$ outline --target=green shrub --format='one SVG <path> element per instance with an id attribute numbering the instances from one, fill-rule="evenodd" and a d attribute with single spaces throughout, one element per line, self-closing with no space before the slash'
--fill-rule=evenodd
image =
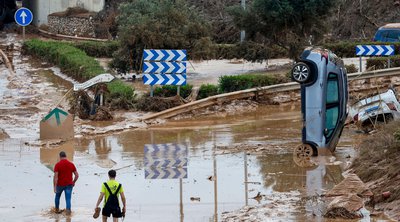
<path id="1" fill-rule="evenodd" d="M 374 70 L 383 69 L 388 67 L 388 57 L 372 57 L 374 58 L 369 58 L 367 61 L 366 68 L 370 70 Z M 394 56 L 390 57 L 391 62 L 390 65 L 392 68 L 395 67 L 400 67 L 400 56 Z"/>
<path id="2" fill-rule="evenodd" d="M 23 47 L 25 52 L 42 58 L 49 62 L 59 66 L 63 72 L 79 81 L 85 81 L 105 72 L 104 70 L 94 58 L 87 56 L 87 54 L 81 50 L 72 46 L 68 43 L 52 41 L 43 41 L 36 39 L 25 41 Z M 110 96 L 113 101 L 113 105 L 117 108 L 127 108 L 134 98 L 134 89 L 119 80 L 115 80 L 112 82 L 107 84 L 110 92 Z M 114 101 L 119 100 L 121 103 Z"/>
<path id="3" fill-rule="evenodd" d="M 284 79 L 280 77 L 276 76 L 263 75 L 251 74 L 242 74 L 244 75 L 226 76 L 221 76 L 219 79 L 219 85 L 221 92 L 225 93 L 230 92 L 248 89 L 251 88 L 266 86 L 280 83 L 284 82 Z"/>
<path id="4" fill-rule="evenodd" d="M 117 41 L 99 42 L 93 41 L 85 41 L 81 42 L 75 42 L 71 45 L 82 50 L 88 55 L 94 57 L 107 57 L 111 58 L 113 55 L 113 53 L 117 51 L 120 45 L 121 44 Z"/>
<path id="5" fill-rule="evenodd" d="M 157 97 L 172 97 L 177 95 L 177 86 L 169 85 L 165 85 L 161 87 L 156 87 L 154 90 L 154 96 Z M 193 86 L 188 84 L 180 87 L 180 96 L 184 98 L 188 97 L 190 94 L 192 90 Z"/>
<path id="6" fill-rule="evenodd" d="M 345 67 L 347 71 L 347 73 L 354 73 L 358 72 L 358 68 L 354 65 L 356 64 L 348 64 L 350 65 L 345 65 Z"/>
<path id="7" fill-rule="evenodd" d="M 219 93 L 219 87 L 217 85 L 209 84 L 202 84 L 200 87 L 199 92 L 197 98 L 197 99 L 201 99 L 216 95 L 220 94 Z"/>

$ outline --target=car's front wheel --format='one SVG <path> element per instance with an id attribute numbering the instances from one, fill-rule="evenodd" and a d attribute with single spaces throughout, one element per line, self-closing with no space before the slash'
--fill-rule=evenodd
<path id="1" fill-rule="evenodd" d="M 298 63 L 294 65 L 296 66 L 293 67 L 291 75 L 292 75 L 293 80 L 301 84 L 304 83 L 308 82 L 311 78 L 311 70 L 309 66 L 305 63 L 301 62 Z"/>

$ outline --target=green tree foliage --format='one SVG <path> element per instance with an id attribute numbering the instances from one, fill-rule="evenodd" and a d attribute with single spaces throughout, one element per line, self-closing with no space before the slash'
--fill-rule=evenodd
<path id="1" fill-rule="evenodd" d="M 119 68 L 123 71 L 131 67 L 135 70 L 140 70 L 142 61 L 143 49 L 147 48 L 162 49 L 191 49 L 196 47 L 209 47 L 210 41 L 206 41 L 209 37 L 209 26 L 196 12 L 193 8 L 189 7 L 185 0 L 134 0 L 120 5 L 120 14 L 117 19 L 119 26 L 119 37 L 122 47 L 115 55 L 113 66 Z M 200 48 L 195 51 L 202 52 Z M 195 55 L 201 57 L 201 53 Z"/>
<path id="2" fill-rule="evenodd" d="M 245 29 L 249 39 L 255 39 L 259 33 L 267 39 L 270 43 L 278 45 L 289 50 L 290 57 L 294 58 L 298 56 L 300 51 L 305 45 L 310 45 L 310 40 L 313 43 L 318 42 L 323 36 L 331 9 L 335 4 L 335 0 L 330 1 L 322 0 L 254 0 L 252 4 L 245 10 L 239 7 L 235 7 L 228 9 L 234 17 L 235 24 L 240 28 Z"/>

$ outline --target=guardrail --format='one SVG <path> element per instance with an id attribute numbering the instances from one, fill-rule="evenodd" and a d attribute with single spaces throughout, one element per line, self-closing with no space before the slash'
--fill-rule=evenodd
<path id="1" fill-rule="evenodd" d="M 166 119 L 188 112 L 213 105 L 222 103 L 238 99 L 243 99 L 257 96 L 267 94 L 282 92 L 286 92 L 300 89 L 300 85 L 295 82 L 281 84 L 268 86 L 255 88 L 239 91 L 223 94 L 221 94 L 210 97 L 192 102 L 179 106 L 146 116 L 142 120 L 146 121 L 154 119 Z M 348 74 L 348 80 L 359 80 L 364 79 L 384 77 L 400 75 L 400 68 L 392 68 L 390 69 L 378 70 L 359 73 Z"/>

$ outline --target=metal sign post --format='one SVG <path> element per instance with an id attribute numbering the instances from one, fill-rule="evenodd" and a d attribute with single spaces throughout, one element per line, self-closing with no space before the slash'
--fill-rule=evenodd
<path id="1" fill-rule="evenodd" d="M 24 41 L 25 39 L 25 26 L 29 25 L 33 20 L 33 14 L 29 9 L 22 7 L 15 12 L 14 17 L 15 21 L 18 25 L 22 26 L 23 38 Z"/>

